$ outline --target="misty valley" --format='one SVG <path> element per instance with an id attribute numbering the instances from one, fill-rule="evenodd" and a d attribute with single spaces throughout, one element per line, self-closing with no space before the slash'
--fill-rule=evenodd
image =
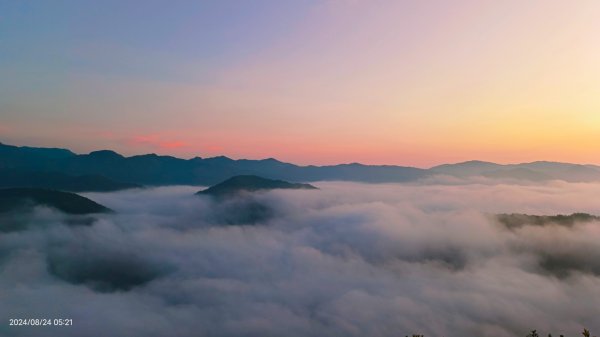
<path id="1" fill-rule="evenodd" d="M 328 181 L 299 184 L 253 175 L 234 176 L 212 186 L 129 186 L 115 191 L 63 192 L 37 187 L 0 189 L 0 317 L 66 317 L 75 323 L 60 336 L 103 336 L 107 326 L 112 336 L 399 336 L 418 334 L 428 336 L 525 336 L 533 329 L 546 334 L 574 336 L 585 328 L 600 332 L 597 310 L 600 305 L 600 249 L 596 243 L 600 229 L 600 183 L 559 181 L 509 183 L 488 178 L 436 176 L 403 183 L 375 183 Z M 57 330 L 36 326 L 6 327 L 0 333 L 12 336 L 56 336 Z"/>

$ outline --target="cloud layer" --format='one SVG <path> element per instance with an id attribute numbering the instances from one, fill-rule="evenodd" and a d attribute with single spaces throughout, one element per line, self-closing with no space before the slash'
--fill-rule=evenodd
<path id="1" fill-rule="evenodd" d="M 571 227 L 555 225 L 506 228 L 489 215 L 496 213 L 550 214 L 580 212 L 600 214 L 600 185 L 554 182 L 542 185 L 463 184 L 384 184 L 322 183 L 316 191 L 273 191 L 221 204 L 193 194 L 199 187 L 171 187 L 85 195 L 118 212 L 100 216 L 92 226 L 70 226 L 66 217 L 42 208 L 27 221 L 45 221 L 43 226 L 26 226 L 26 230 L 3 233 L 0 238 L 0 318 L 73 318 L 73 327 L 0 327 L 0 335 L 15 336 L 233 336 L 401 336 L 420 333 L 430 336 L 524 336 L 529 329 L 556 334 L 575 334 L 585 326 L 594 331 L 600 331 L 596 308 L 600 307 L 600 222 L 577 223 Z M 269 216 L 257 223 L 245 224 L 235 210 L 256 205 L 267 207 Z"/>

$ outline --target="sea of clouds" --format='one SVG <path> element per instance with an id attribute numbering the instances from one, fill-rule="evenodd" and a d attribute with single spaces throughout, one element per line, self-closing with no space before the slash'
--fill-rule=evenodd
<path id="1" fill-rule="evenodd" d="M 572 227 L 554 225 L 507 228 L 493 218 L 496 213 L 549 214 L 583 212 L 600 215 L 600 184 L 553 183 L 528 185 L 433 180 L 416 184 L 317 183 L 319 190 L 278 190 L 217 202 L 206 196 L 194 196 L 199 187 L 163 187 L 108 193 L 89 193 L 84 195 L 117 211 L 113 214 L 100 215 L 92 225 L 80 225 L 49 209 L 39 209 L 24 221 L 30 221 L 27 229 L 0 234 L 0 336 L 216 336 L 402 336 L 420 333 L 428 337 L 477 336 L 524 336 L 532 329 L 555 335 L 575 336 L 585 327 L 600 334 L 600 222 L 577 223 Z M 73 318 L 73 327 L 8 327 L 9 318 Z M 255 209 L 262 206 L 259 218 L 251 220 L 239 214 Z"/>

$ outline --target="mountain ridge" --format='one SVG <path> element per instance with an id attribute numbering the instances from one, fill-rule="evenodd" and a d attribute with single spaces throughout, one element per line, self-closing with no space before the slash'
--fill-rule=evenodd
<path id="1" fill-rule="evenodd" d="M 73 176 L 100 175 L 116 181 L 140 185 L 171 185 L 178 184 L 201 185 L 212 185 L 236 175 L 252 175 L 265 176 L 275 179 L 305 182 L 318 181 L 349 181 L 373 183 L 408 182 L 438 175 L 448 175 L 462 178 L 478 176 L 494 179 L 527 180 L 531 181 L 560 180 L 575 182 L 600 181 L 600 166 L 588 164 L 576 164 L 546 161 L 512 164 L 499 164 L 491 162 L 475 160 L 439 165 L 426 169 L 407 166 L 389 165 L 368 165 L 354 162 L 334 165 L 299 165 L 283 162 L 274 158 L 254 159 L 234 159 L 224 156 L 184 159 L 171 156 L 152 154 L 133 155 L 128 157 L 111 150 L 103 150 L 93 151 L 87 154 L 77 154 L 67 149 L 49 148 L 21 147 L 0 143 L 0 168 L 36 171 L 50 171 Z"/>
<path id="2" fill-rule="evenodd" d="M 114 180 L 143 185 L 167 185 L 180 184 L 211 185 L 236 175 L 245 175 L 250 174 L 270 177 L 274 179 L 297 181 L 312 181 L 335 180 L 367 182 L 397 182 L 412 181 L 426 176 L 427 170 L 418 168 L 398 166 L 375 166 L 346 164 L 323 166 L 303 166 L 282 162 L 274 158 L 267 158 L 259 160 L 243 159 L 233 159 L 223 156 L 208 158 L 197 157 L 190 159 L 182 159 L 170 156 L 162 156 L 155 154 L 149 154 L 124 157 L 111 150 L 94 151 L 87 154 L 72 154 L 60 158 L 19 151 L 20 147 L 3 144 L 0 147 L 0 168 L 21 169 L 59 172 L 70 175 L 100 174 Z"/>
<path id="3" fill-rule="evenodd" d="M 49 189 L 33 188 L 4 188 L 0 190 L 0 213 L 8 212 L 24 208 L 39 206 L 44 206 L 53 208 L 68 214 L 80 215 L 98 213 L 109 213 L 114 211 L 87 198 L 74 193 L 53 190 Z"/>

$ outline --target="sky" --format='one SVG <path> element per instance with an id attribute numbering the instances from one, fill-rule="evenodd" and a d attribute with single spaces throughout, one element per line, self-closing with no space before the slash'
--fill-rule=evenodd
<path id="1" fill-rule="evenodd" d="M 184 157 L 226 155 L 235 158 L 274 158 L 300 164 L 329 164 L 355 162 L 426 167 L 443 163 L 478 159 L 506 163 L 546 160 L 600 164 L 600 1 L 483 1 L 467 0 L 445 1 L 147 1 L 0 1 L 0 142 L 18 145 L 65 147 L 81 153 L 108 148 L 128 155 L 153 152 Z"/>

